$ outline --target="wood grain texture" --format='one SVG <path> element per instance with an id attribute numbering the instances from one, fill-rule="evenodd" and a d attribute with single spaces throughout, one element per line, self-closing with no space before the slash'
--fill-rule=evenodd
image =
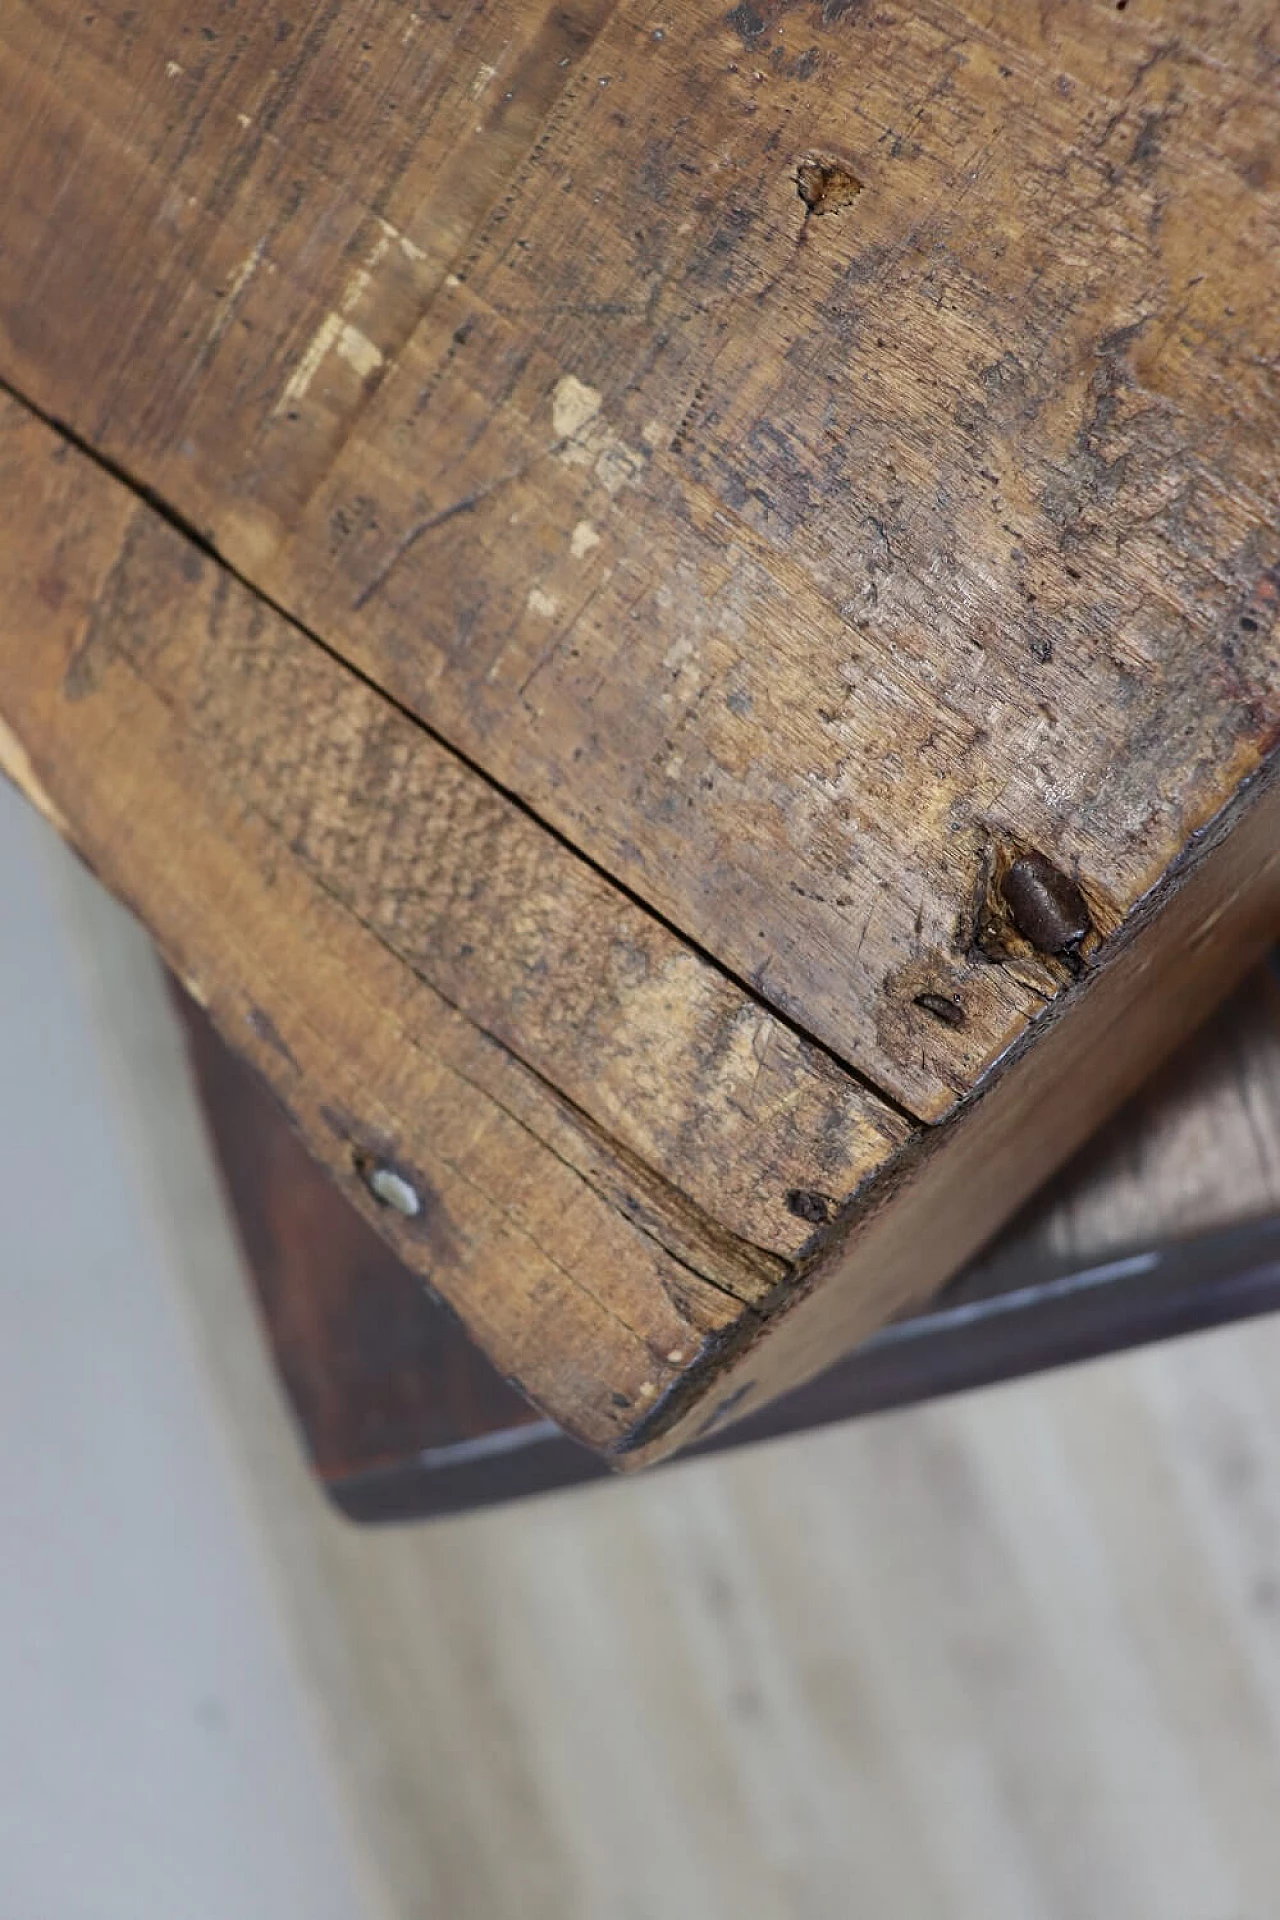
<path id="1" fill-rule="evenodd" d="M 499 1364 L 593 1444 L 617 1445 L 652 1401 L 786 1279 L 785 1263 L 728 1230 L 459 1011 L 400 952 L 405 936 L 362 894 L 370 852 L 348 799 L 326 817 L 326 770 L 337 756 L 377 753 L 398 771 L 394 795 L 400 827 L 428 863 L 440 836 L 466 842 L 466 802 L 446 768 L 442 795 L 413 757 L 414 727 L 396 759 L 380 702 L 150 510 L 19 405 L 0 408 L 0 476 L 12 510 L 0 554 L 0 679 L 10 744 L 3 763 L 125 900 L 138 902 L 177 970 L 280 1093 L 315 1151 L 413 1264 L 462 1315 Z M 645 966 L 584 972 L 573 891 L 550 900 L 541 940 L 530 863 L 517 859 L 503 894 L 500 822 L 474 848 L 472 914 L 489 886 L 489 938 L 524 914 L 531 995 L 615 993 L 591 1058 L 607 1097 L 609 1047 L 634 1080 L 633 1116 L 643 1129 L 646 1036 L 684 1042 L 686 1071 L 701 1059 L 725 1098 L 698 1091 L 680 1133 L 683 1170 L 719 1104 L 771 1156 L 786 1151 L 787 1121 L 763 1134 L 747 1123 L 750 1090 L 776 1087 L 749 1045 L 763 1012 L 695 961 L 692 1002 L 680 1010 L 687 955 L 624 899 L 613 899 L 617 942 L 650 940 L 664 1018 L 654 1023 Z M 864 1095 L 824 1060 L 786 1034 L 774 1052 L 776 1073 L 794 1046 L 801 1071 L 778 1100 L 797 1111 L 828 1088 L 820 1132 L 880 1158 L 898 1121 L 869 1122 Z M 404 1221 L 373 1201 L 361 1172 L 383 1164 L 419 1194 L 421 1215 Z M 261 705 L 286 725 L 255 733 L 263 681 L 287 702 Z M 785 1207 L 786 1166 L 775 1209 L 797 1237 L 814 1231 Z M 463 883 L 457 845 L 429 883 Z M 414 926 L 409 881 L 390 891 L 405 925 Z M 662 1113 L 673 1121 L 671 1072 L 662 1073 Z M 633 979 L 640 1018 L 623 1011 Z"/>
<path id="2" fill-rule="evenodd" d="M 1280 967 L 1274 958 L 1246 983 L 1004 1232 L 917 1314 L 896 1323 L 805 1386 L 700 1443 L 703 1451 L 791 1433 L 1273 1310 L 1280 1306 Z M 267 1089 L 218 1037 L 206 1015 L 174 984 L 194 1076 L 274 1362 L 293 1405 L 314 1470 L 343 1511 L 359 1521 L 434 1517 L 587 1480 L 607 1471 L 599 1457 L 570 1442 L 512 1389 L 304 1151 Z"/>
<path id="3" fill-rule="evenodd" d="M 837 1065 L 734 986 L 331 657 L 199 556 L 151 511 L 132 520 L 63 683 L 72 705 L 96 694 L 120 657 L 159 690 L 175 727 L 218 783 L 280 840 L 303 871 L 411 971 L 670 1185 L 665 1198 L 653 1182 L 654 1204 L 679 1214 L 685 1196 L 745 1243 L 740 1262 L 749 1267 L 754 1247 L 789 1256 L 812 1236 L 812 1224 L 788 1209 L 787 1194 L 802 1185 L 848 1194 L 909 1131 L 903 1121 L 857 1087 Z M 754 1263 L 767 1284 L 780 1267 L 763 1257 Z"/>
<path id="4" fill-rule="evenodd" d="M 392 4 L 311 7 L 301 18 L 167 0 L 129 18 L 19 0 L 4 27 L 5 175 L 24 189 L 5 223 L 4 372 L 170 499 L 262 585 L 776 1005 L 923 1118 L 945 1114 L 1061 982 L 1029 949 L 994 969 L 958 935 L 985 851 L 1004 840 L 1039 846 L 1081 877 L 1104 932 L 1125 915 L 1257 762 L 1276 725 L 1276 409 L 1275 10 L 1111 7 L 691 5 L 663 24 L 620 4 L 459 6 L 446 18 Z M 816 214 L 796 190 L 813 155 L 846 169 L 861 191 Z M 946 1026 L 915 1003 L 922 990 L 959 997 L 964 1025 Z"/>
<path id="5" fill-rule="evenodd" d="M 20 506 L 4 536 L 4 762 L 141 913 L 350 1187 L 380 1161 L 422 1177 L 449 1159 L 451 1237 L 389 1224 L 504 1364 L 576 1431 L 641 1459 L 697 1431 L 709 1411 L 788 1386 L 949 1273 L 1247 967 L 1280 918 L 1273 755 L 1280 718 L 1276 246 L 1277 26 L 1270 6 L 1115 6 L 708 4 L 661 21 L 618 0 L 463 0 L 456 7 L 168 0 L 128 12 L 13 0 L 0 19 L 0 377 L 45 418 L 6 412 L 7 473 Z M 1007 876 L 1035 853 L 1090 924 L 1069 952 L 1011 909 Z"/>
<path id="6" fill-rule="evenodd" d="M 1244 795 L 1234 820 L 1221 822 L 1217 846 L 1201 847 L 1169 897 L 1132 917 L 1108 958 L 1052 1009 L 1035 1037 L 952 1123 L 908 1144 L 864 1206 L 850 1208 L 836 1224 L 812 1282 L 796 1289 L 765 1342 L 752 1338 L 719 1373 L 711 1412 L 676 1387 L 664 1413 L 662 1451 L 746 1413 L 813 1374 L 906 1306 L 920 1304 L 990 1237 L 993 1220 L 1007 1218 L 1142 1082 L 1169 1050 L 1171 1039 L 1195 1028 L 1280 928 L 1280 781 L 1272 775 Z"/>
<path id="7" fill-rule="evenodd" d="M 466 1336 L 456 1317 L 426 1295 L 417 1276 L 371 1227 L 303 1146 L 261 1078 L 221 1040 L 209 1018 L 175 982 L 173 992 L 205 1121 L 273 1356 L 318 1475 L 328 1483 L 397 1467 L 470 1436 L 545 1422 Z"/>

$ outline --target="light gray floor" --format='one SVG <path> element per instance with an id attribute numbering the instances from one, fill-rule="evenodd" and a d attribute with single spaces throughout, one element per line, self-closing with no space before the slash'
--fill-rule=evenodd
<path id="1" fill-rule="evenodd" d="M 0 792 L 0 1543 L 0 1920 L 693 1920 L 1280 1920 L 1280 1316 L 864 1423 L 436 1526 L 361 1533 L 334 1518 L 310 1484 L 264 1351 L 199 1129 L 178 1035 L 145 943 Z M 1244 1089 L 1166 1141 L 1165 1178 L 1190 1194 L 1223 1143 L 1257 1195 L 1280 1194 L 1271 1160 L 1280 1059 L 1265 1058 Z"/>
<path id="2" fill-rule="evenodd" d="M 84 884 L 45 828 L 0 780 L 0 1829 L 0 1915 L 5 1920 L 350 1920 L 369 1912 L 313 1705 L 287 1633 L 263 1541 L 174 1273 L 149 1184 L 153 1176 L 96 1002 L 101 983 L 85 934 Z M 102 959 L 149 968 L 145 949 L 117 914 Z"/>

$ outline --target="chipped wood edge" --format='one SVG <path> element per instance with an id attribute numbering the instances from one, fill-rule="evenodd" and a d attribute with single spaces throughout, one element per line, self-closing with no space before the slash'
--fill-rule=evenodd
<path id="1" fill-rule="evenodd" d="M 953 1118 L 913 1140 L 827 1232 L 805 1268 L 801 1284 L 759 1330 L 744 1328 L 717 1342 L 695 1380 L 690 1376 L 658 1407 L 618 1465 L 630 1468 L 656 1461 L 747 1414 L 823 1370 L 888 1321 L 927 1300 L 1102 1123 L 1262 957 L 1280 932 L 1280 750 L 1274 752 L 1126 918 L 1087 974 L 1061 996 L 993 1068 Z M 1052 1125 L 1043 1120 L 1044 1103 L 1052 1102 Z"/>
<path id="2" fill-rule="evenodd" d="M 6 403 L 13 444 L 4 446 L 19 502 L 1 555 L 0 676 L 5 710 L 3 767 L 122 902 L 147 924 L 163 955 L 233 1048 L 260 1072 L 314 1155 L 411 1268 L 459 1314 L 502 1371 L 587 1446 L 615 1449 L 726 1332 L 736 1337 L 787 1284 L 792 1266 L 734 1235 L 596 1123 L 504 1044 L 442 998 L 294 857 L 239 794 L 202 778 L 200 744 L 184 737 L 163 694 L 121 654 L 109 685 L 94 699 L 64 699 L 67 672 L 81 663 L 81 641 L 146 503 L 16 399 Z M 199 602 L 191 575 L 184 589 L 164 581 L 133 615 L 160 621 Z"/>
<path id="3" fill-rule="evenodd" d="M 881 1167 L 833 1227 L 815 1236 L 801 1270 L 802 1291 L 781 1284 L 754 1306 L 713 1279 L 724 1252 L 709 1242 L 706 1272 L 678 1260 L 686 1294 L 655 1368 L 646 1359 L 655 1349 L 623 1319 L 606 1314 L 577 1356 L 550 1340 L 520 1384 L 571 1431 L 624 1466 L 658 1458 L 818 1370 L 897 1311 L 926 1296 L 1126 1094 L 1156 1057 L 1228 988 L 1265 944 L 1275 922 L 1274 879 L 1279 859 L 1273 769 L 1253 782 L 1126 921 L 1088 976 L 1066 992 L 1005 1057 L 955 1120 L 886 1153 Z M 141 898 L 162 948 L 235 1047 L 249 1055 L 283 1097 L 309 1144 L 413 1267 L 431 1270 L 410 1217 L 377 1205 L 352 1163 L 352 1129 L 335 1123 L 333 1104 L 281 1072 L 279 1038 L 288 1050 L 297 1019 L 314 1039 L 324 1029 L 325 1000 L 272 970 L 273 943 L 229 930 L 221 967 L 212 967 L 157 896 L 164 862 L 156 857 L 142 886 L 94 811 L 95 798 L 78 788 L 75 761 L 54 780 L 56 716 L 35 698 L 29 708 L 42 751 L 6 724 L 4 767 L 126 900 Z M 370 1053 L 399 1085 L 394 1063 L 405 1042 L 406 969 L 300 872 L 289 874 L 290 904 L 255 896 L 248 917 L 262 933 L 288 911 L 339 930 L 308 955 L 307 974 L 360 944 L 362 974 L 399 983 L 366 1036 Z M 546 1085 L 521 1093 L 539 1104 L 541 1138 L 520 1121 L 517 1159 L 571 1168 L 552 1142 L 556 1125 L 575 1118 L 564 1101 L 551 1116 Z M 451 1301 L 500 1362 L 511 1350 L 499 1300 L 482 1312 L 466 1294 Z M 470 1048 L 495 1044 L 454 1010 L 412 1017 L 449 1030 L 454 1061 L 473 1067 Z M 654 1302 L 669 1287 L 671 1258 L 632 1216 L 626 1223 L 646 1244 Z M 111 519 L 138 509 L 134 493 L 78 455 L 111 495 Z M 320 1082 L 325 1092 L 357 1071 L 334 1037 Z M 1056 1108 L 1053 1128 L 1027 1126 L 1027 1109 L 1051 1087 Z M 591 1172 L 573 1168 L 616 1227 L 621 1211 Z M 1145 973 L 1161 1007 L 1161 1018 L 1134 1019 Z M 227 856 L 212 817 L 204 845 L 215 866 Z M 537 1348 L 535 1313 L 515 1345 L 526 1357 Z M 255 1008 L 272 1022 L 275 1041 L 249 1018 Z M 1130 1019 L 1124 1046 L 1114 1044 L 1116 1018 Z M 516 1118 L 490 1088 L 478 1090 L 511 1120 Z M 485 1073 L 525 1072 L 515 1057 Z M 165 739 L 157 711 L 152 717 L 155 752 Z M 53 429 L 30 415 L 34 430 L 53 439 Z M 639 1347 L 613 1351 L 623 1333 Z M 139 713 L 145 682 L 130 695 Z"/>

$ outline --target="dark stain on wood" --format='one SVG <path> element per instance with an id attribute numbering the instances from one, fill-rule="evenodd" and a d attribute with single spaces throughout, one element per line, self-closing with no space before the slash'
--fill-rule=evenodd
<path id="1" fill-rule="evenodd" d="M 797 169 L 796 180 L 797 191 L 808 212 L 820 216 L 836 213 L 848 207 L 862 191 L 862 182 L 841 162 L 810 158 L 801 162 Z"/>
<path id="2" fill-rule="evenodd" d="M 299 1071 L 298 1061 L 271 1017 L 265 1010 L 254 1006 L 247 1013 L 247 1023 L 252 1031 L 280 1057 L 294 1073 Z"/>

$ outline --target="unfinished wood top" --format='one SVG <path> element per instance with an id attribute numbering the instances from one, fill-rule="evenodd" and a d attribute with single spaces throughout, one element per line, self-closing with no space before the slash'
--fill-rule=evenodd
<path id="1" fill-rule="evenodd" d="M 879 1172 L 910 1129 L 829 1060 L 728 982 L 262 603 L 153 510 L 15 401 L 0 401 L 0 495 L 9 505 L 0 568 L 0 762 L 124 900 L 138 909 L 195 995 L 270 1081 L 315 1152 L 408 1259 L 461 1312 L 500 1366 L 595 1445 L 616 1445 L 719 1336 L 741 1329 L 788 1288 L 794 1258 L 841 1198 Z M 408 1219 L 372 1199 L 367 1176 L 381 1167 L 410 1185 L 418 1206 Z"/>
<path id="2" fill-rule="evenodd" d="M 1275 723 L 1277 226 L 1277 19 L 1269 0 L 1241 7 L 684 5 L 669 18 L 615 4 L 541 5 L 222 7 L 168 0 L 129 13 L 19 0 L 4 9 L 0 173 L 22 189 L 4 212 L 3 372 L 162 494 L 250 577 L 691 938 L 917 1115 L 939 1118 L 1041 1005 L 1045 968 L 991 967 L 956 941 L 986 848 L 1004 835 L 1043 848 L 1080 876 L 1101 924 L 1114 926 L 1254 764 Z M 802 170 L 817 159 L 849 187 L 809 205 Z M 960 999 L 965 1024 L 950 1027 L 914 1003 L 922 990 Z"/>
<path id="3" fill-rule="evenodd" d="M 622 1444 L 712 1340 L 738 1341 L 822 1274 L 825 1242 L 937 1153 L 916 1124 L 945 1122 L 1051 1016 L 1099 1003 L 1093 984 L 1238 814 L 1280 724 L 1276 253 L 1280 34 L 1273 6 L 740 4 L 651 13 L 603 0 L 319 3 L 168 0 L 129 10 L 10 0 L 0 16 L 0 376 L 16 396 L 2 423 L 12 513 L 0 557 L 3 757 L 142 914 L 338 1171 L 371 1152 L 422 1166 L 453 1128 L 515 1128 L 487 1171 L 498 1239 L 460 1249 L 457 1305 L 502 1349 L 548 1343 L 527 1385 L 598 1444 Z M 607 1304 L 556 1360 L 541 1280 L 491 1276 L 510 1186 L 531 1194 L 547 1152 L 560 1168 L 538 1202 L 534 1249 Z M 1008 1206 L 1070 1143 L 1023 1092 L 1035 1148 L 1006 1182 Z M 667 1337 L 665 1260 L 694 1275 L 699 1338 Z M 1059 898 L 1010 915 L 1009 868 L 1032 855 Z M 1222 987 L 1247 960 L 1230 903 L 1205 882 L 1197 912 L 1223 914 Z M 577 1254 L 564 1262 L 555 1224 L 582 1206 Z M 627 1250 L 603 1278 L 591 1265 L 594 1233 Z M 456 1081 L 425 1123 L 441 1059 Z M 1143 1049 L 1097 1085 L 1124 1090 Z"/>

